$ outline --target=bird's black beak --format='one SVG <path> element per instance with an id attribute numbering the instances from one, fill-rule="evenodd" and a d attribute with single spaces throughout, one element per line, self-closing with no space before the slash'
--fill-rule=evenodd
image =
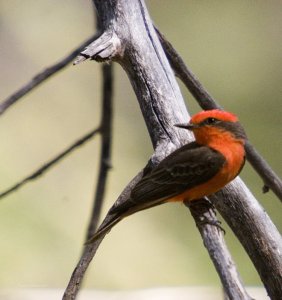
<path id="1" fill-rule="evenodd" d="M 175 127 L 181 128 L 185 129 L 192 130 L 199 127 L 198 125 L 189 123 L 184 124 L 184 123 L 182 124 L 174 124 Z"/>

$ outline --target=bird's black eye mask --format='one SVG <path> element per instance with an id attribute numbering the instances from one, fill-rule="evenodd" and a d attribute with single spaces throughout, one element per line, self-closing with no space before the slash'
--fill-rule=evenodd
<path id="1" fill-rule="evenodd" d="M 247 138 L 245 131 L 241 124 L 237 121 L 237 122 L 224 121 L 214 118 L 207 118 L 199 124 L 199 127 L 204 126 L 213 126 L 219 128 L 223 130 L 226 130 L 232 133 L 235 137 L 236 138 L 246 140 Z"/>
<path id="2" fill-rule="evenodd" d="M 203 121 L 199 124 L 200 126 L 211 125 L 215 125 L 220 122 L 221 122 L 221 121 L 215 118 L 211 117 L 209 118 L 208 118 Z"/>

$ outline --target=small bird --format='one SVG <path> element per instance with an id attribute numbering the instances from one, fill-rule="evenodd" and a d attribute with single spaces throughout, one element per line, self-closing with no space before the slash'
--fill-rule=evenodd
<path id="1" fill-rule="evenodd" d="M 87 244 L 94 242 L 100 236 L 107 233 L 116 224 L 124 218 L 134 213 L 168 202 L 174 202 L 195 201 L 218 191 L 231 181 L 239 174 L 245 163 L 245 152 L 244 145 L 247 138 L 243 128 L 234 114 L 222 110 L 214 109 L 200 112 L 193 116 L 188 124 L 175 124 L 174 126 L 192 131 L 196 140 L 181 147 L 169 155 L 139 181 L 133 189 L 129 199 L 123 203 L 114 205 L 108 213 L 114 216 L 109 222 L 105 224 L 88 240 Z"/>

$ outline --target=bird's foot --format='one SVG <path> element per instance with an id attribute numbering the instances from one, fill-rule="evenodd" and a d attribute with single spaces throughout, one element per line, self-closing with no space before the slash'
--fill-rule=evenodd
<path id="1" fill-rule="evenodd" d="M 223 232 L 224 236 L 226 233 L 225 229 L 221 226 L 222 222 L 218 220 L 214 219 L 210 219 L 204 215 L 203 214 L 200 218 L 199 224 L 201 225 L 205 225 L 206 224 L 211 225 L 216 227 Z"/>
<path id="2" fill-rule="evenodd" d="M 204 197 L 204 198 L 198 200 L 188 201 L 186 200 L 184 203 L 190 210 L 195 219 L 197 225 L 201 225 L 208 224 L 214 226 L 215 226 L 219 229 L 225 234 L 226 233 L 224 229 L 221 225 L 221 221 L 217 220 L 216 217 L 216 210 L 213 204 L 209 199 L 208 197 Z"/>

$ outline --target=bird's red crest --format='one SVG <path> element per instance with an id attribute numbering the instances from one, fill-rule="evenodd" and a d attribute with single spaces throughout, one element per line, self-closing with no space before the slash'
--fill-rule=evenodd
<path id="1" fill-rule="evenodd" d="M 191 118 L 190 123 L 197 124 L 201 123 L 204 120 L 208 118 L 215 118 L 224 121 L 235 122 L 239 121 L 238 120 L 237 116 L 229 112 L 224 111 L 217 109 L 212 110 L 202 111 L 196 114 Z"/>

